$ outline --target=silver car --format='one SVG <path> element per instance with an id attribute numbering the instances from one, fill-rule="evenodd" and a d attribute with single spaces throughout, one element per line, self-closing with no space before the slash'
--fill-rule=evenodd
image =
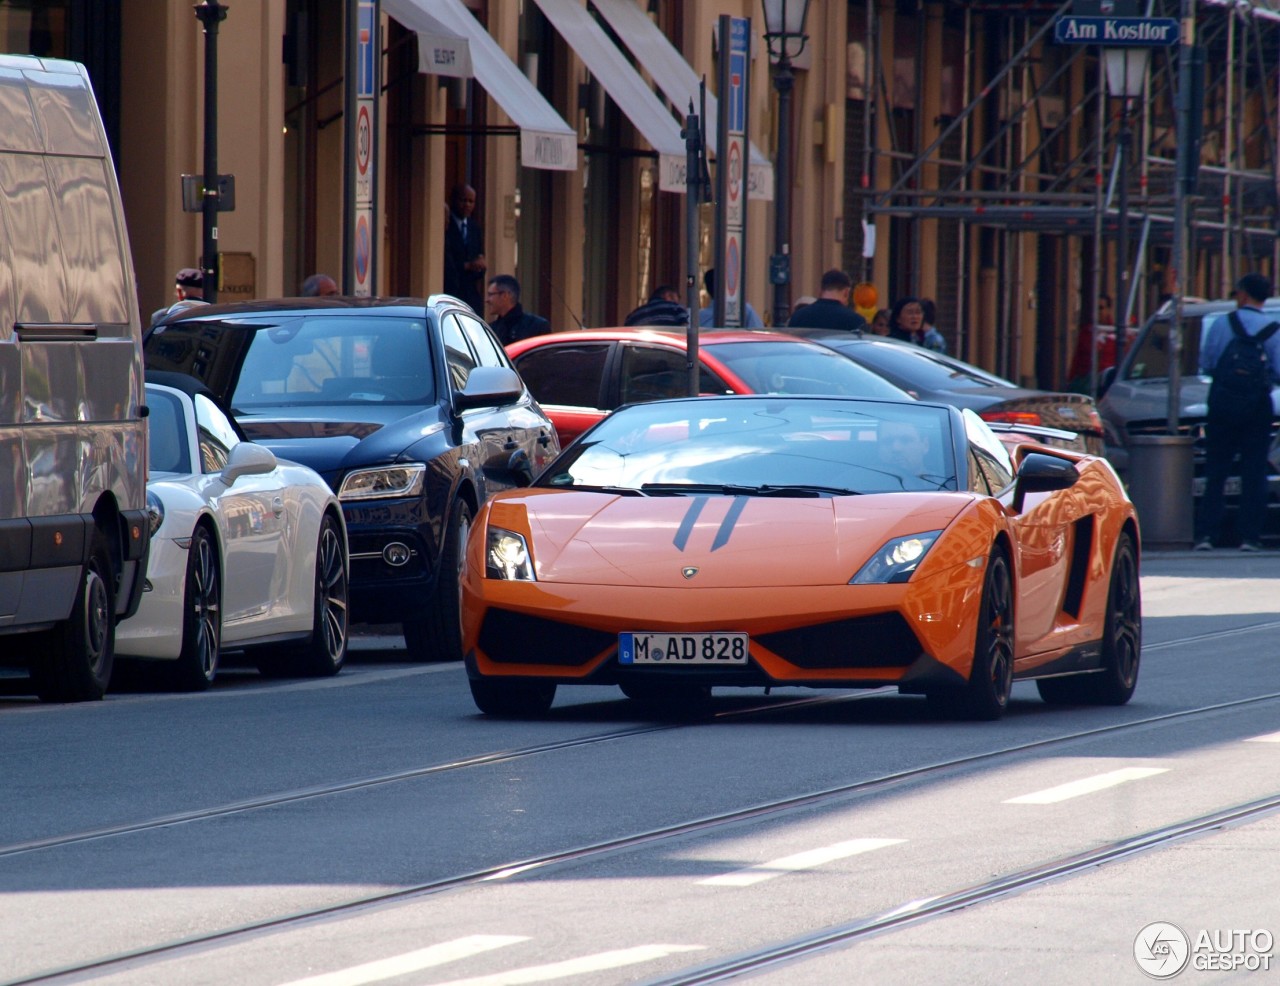
<path id="1" fill-rule="evenodd" d="M 1169 332 L 1175 310 L 1171 301 L 1155 313 L 1130 342 L 1118 369 L 1099 402 L 1099 410 L 1103 420 L 1108 457 L 1122 477 L 1128 472 L 1130 438 L 1167 434 L 1169 390 Z M 1210 377 L 1199 372 L 1200 345 L 1210 324 L 1236 308 L 1235 301 L 1184 301 L 1181 341 L 1178 433 L 1195 438 L 1193 494 L 1198 497 L 1203 493 L 1204 438 Z M 1272 389 L 1273 412 L 1275 416 L 1269 468 L 1268 531 L 1280 531 L 1280 386 Z M 1228 510 L 1233 510 L 1239 487 L 1239 476 L 1230 476 L 1226 486 Z M 1269 299 L 1263 310 L 1280 322 L 1280 298 Z"/>

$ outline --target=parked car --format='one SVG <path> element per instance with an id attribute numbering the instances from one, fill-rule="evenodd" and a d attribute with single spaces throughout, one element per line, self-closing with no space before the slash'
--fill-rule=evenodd
<path id="1" fill-rule="evenodd" d="M 1078 438 L 1052 444 L 1096 455 L 1105 453 L 1102 423 L 1093 399 L 1085 394 L 1028 389 L 959 359 L 906 342 L 878 336 L 827 329 L 788 328 L 784 331 L 830 347 L 877 373 L 922 401 L 940 402 L 975 411 L 983 420 L 1021 425 L 1038 425 L 1076 433 Z"/>
<path id="2" fill-rule="evenodd" d="M 147 368 L 195 375 L 226 403 L 246 435 L 280 456 L 310 466 L 324 478 L 342 503 L 351 552 L 351 620 L 357 623 L 400 624 L 413 659 L 456 659 L 461 656 L 457 601 L 462 552 L 474 512 L 496 491 L 524 485 L 560 451 L 554 427 L 531 396 L 489 328 L 457 299 L 441 295 L 426 299 L 305 298 L 198 307 L 167 317 L 148 334 L 144 347 Z"/>
<path id="3" fill-rule="evenodd" d="M 570 331 L 538 336 L 511 344 L 507 350 L 532 392 L 555 422 L 561 444 L 566 445 L 618 406 L 666 398 L 688 396 L 687 339 L 684 330 L 638 327 Z M 766 393 L 816 393 L 889 399 L 911 399 L 900 388 L 817 345 L 774 332 L 751 330 L 705 329 L 699 335 L 700 391 L 709 395 Z"/>
<path id="4" fill-rule="evenodd" d="M 1174 316 L 1174 303 L 1168 302 L 1150 317 L 1127 347 L 1120 366 L 1103 378 L 1106 389 L 1098 405 L 1105 427 L 1108 457 L 1122 477 L 1129 480 L 1129 450 L 1132 437 L 1168 435 L 1170 347 L 1169 332 Z M 1198 498 L 1204 492 L 1204 440 L 1210 377 L 1199 372 L 1200 347 L 1210 323 L 1237 308 L 1234 301 L 1184 301 L 1182 316 L 1178 424 L 1178 433 L 1193 438 L 1194 472 L 1193 495 Z M 1269 534 L 1280 532 L 1280 386 L 1272 389 L 1273 422 L 1268 474 L 1268 516 L 1266 529 Z M 1229 476 L 1226 487 L 1228 515 L 1235 511 L 1239 488 L 1239 476 Z M 1269 299 L 1263 310 L 1280 321 L 1280 298 Z"/>
<path id="5" fill-rule="evenodd" d="M 117 655 L 167 662 L 172 683 L 183 690 L 203 690 L 216 678 L 221 650 L 251 648 L 264 674 L 335 675 L 343 667 L 348 643 L 348 552 L 341 505 L 325 481 L 310 468 L 278 459 L 269 449 L 248 440 L 199 380 L 176 373 L 149 373 L 146 386 L 150 476 L 147 491 L 151 547 L 143 598 L 137 614 L 117 628 Z"/>
<path id="6" fill-rule="evenodd" d="M 462 600 L 466 665 L 475 704 L 488 714 L 521 715 L 545 712 L 561 684 L 611 684 L 656 710 L 699 707 L 714 686 L 882 687 L 926 696 L 948 714 L 992 720 L 1004 712 L 1013 680 L 1035 679 L 1042 698 L 1051 703 L 1123 704 L 1136 687 L 1141 647 L 1139 536 L 1132 504 L 1105 459 L 1020 444 L 1013 457 L 976 413 L 944 405 L 781 395 L 672 400 L 622 407 L 567 448 L 528 489 L 500 494 L 480 511 L 468 548 Z"/>

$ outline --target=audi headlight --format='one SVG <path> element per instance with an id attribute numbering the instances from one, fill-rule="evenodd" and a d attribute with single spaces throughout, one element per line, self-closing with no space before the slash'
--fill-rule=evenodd
<path id="1" fill-rule="evenodd" d="M 882 546 L 852 579 L 850 584 L 866 584 L 899 583 L 908 581 L 930 548 L 942 532 L 936 530 L 894 539 Z"/>
<path id="2" fill-rule="evenodd" d="M 154 536 L 162 524 L 164 519 L 165 513 L 162 501 L 154 492 L 148 491 L 146 497 L 146 511 L 151 535 Z"/>
<path id="3" fill-rule="evenodd" d="M 361 500 L 412 496 L 420 494 L 423 488 L 426 465 L 421 463 L 403 464 L 354 470 L 343 479 L 338 494 L 341 500 Z"/>
<path id="4" fill-rule="evenodd" d="M 486 578 L 525 581 L 536 581 L 525 538 L 517 533 L 490 526 L 487 531 L 486 560 Z"/>

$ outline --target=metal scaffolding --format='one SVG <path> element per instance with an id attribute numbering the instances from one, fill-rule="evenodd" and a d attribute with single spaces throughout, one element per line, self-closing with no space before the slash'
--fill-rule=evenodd
<path id="1" fill-rule="evenodd" d="M 893 52 L 881 51 L 876 2 L 867 3 L 868 86 L 862 103 L 863 181 L 851 204 L 864 220 L 883 216 L 911 222 L 916 248 L 924 240 L 919 227 L 933 221 L 956 221 L 970 234 L 959 236 L 961 271 L 949 313 L 961 330 L 961 355 L 972 357 L 974 333 L 963 329 L 975 311 L 974 253 L 980 250 L 998 257 L 1000 306 L 992 364 L 1016 379 L 1027 345 L 1045 343 L 1042 327 L 1020 324 L 1028 316 L 1013 303 L 1030 284 L 1056 308 L 1092 312 L 1119 264 L 1129 262 L 1129 311 L 1142 320 L 1169 288 L 1163 280 L 1173 236 L 1176 168 L 1176 90 L 1178 46 L 1151 49 L 1145 97 L 1130 102 L 1127 122 L 1107 95 L 1100 46 L 1053 44 L 1053 22 L 1072 11 L 1073 2 L 943 2 L 946 14 L 964 23 L 966 102 L 960 114 L 939 121 L 935 137 L 918 153 L 877 145 L 877 117 L 889 111 Z M 1277 88 L 1280 71 L 1280 0 L 1202 0 L 1194 7 L 1195 42 L 1205 50 L 1203 129 L 1194 189 L 1187 199 L 1189 264 L 1183 293 L 1223 297 L 1246 266 L 1277 274 Z M 1037 368 L 1061 377 L 1073 331 L 1060 311 L 1032 316 L 1057 319 L 1052 354 L 1035 353 Z M 1179 0 L 1146 0 L 1147 16 L 1179 19 Z M 1116 147 L 1125 123 L 1135 142 L 1122 175 Z M 1125 191 L 1128 262 L 1119 257 L 1121 186 Z M 1030 271 L 1023 236 L 1038 236 L 1036 269 Z M 973 69 L 976 51 L 998 67 L 983 79 Z M 890 160 L 891 180 L 876 182 L 877 164 Z M 1066 249 L 1044 237 L 1074 239 Z"/>

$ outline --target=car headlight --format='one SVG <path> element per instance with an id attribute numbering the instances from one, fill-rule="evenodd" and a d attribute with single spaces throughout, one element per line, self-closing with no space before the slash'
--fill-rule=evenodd
<path id="1" fill-rule="evenodd" d="M 338 493 L 340 500 L 358 500 L 412 496 L 422 493 L 426 466 L 420 462 L 397 465 L 354 470 L 343 479 Z"/>
<path id="2" fill-rule="evenodd" d="M 148 491 L 146 497 L 146 510 L 151 536 L 155 536 L 164 519 L 165 513 L 162 501 L 154 492 Z"/>
<path id="3" fill-rule="evenodd" d="M 487 531 L 486 558 L 486 577 L 494 579 L 526 581 L 536 581 L 535 575 L 525 539 L 521 534 L 495 527 L 489 527 Z"/>
<path id="4" fill-rule="evenodd" d="M 893 539 L 882 546 L 851 580 L 850 584 L 866 584 L 899 583 L 908 581 L 930 548 L 941 534 L 941 529 Z"/>

